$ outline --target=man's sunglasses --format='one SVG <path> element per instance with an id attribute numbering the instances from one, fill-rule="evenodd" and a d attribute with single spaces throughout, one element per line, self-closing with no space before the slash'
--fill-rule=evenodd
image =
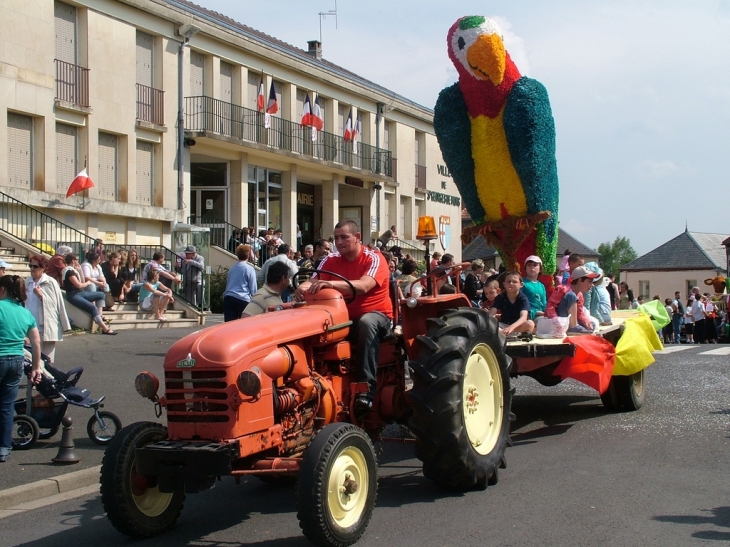
<path id="1" fill-rule="evenodd" d="M 42 268 L 42 266 L 37 264 L 29 264 L 30 268 L 33 269 Z"/>

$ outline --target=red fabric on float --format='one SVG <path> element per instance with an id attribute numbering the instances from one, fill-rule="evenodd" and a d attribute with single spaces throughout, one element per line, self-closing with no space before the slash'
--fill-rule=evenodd
<path id="1" fill-rule="evenodd" d="M 584 335 L 572 337 L 566 337 L 562 342 L 572 344 L 576 347 L 574 357 L 564 358 L 554 372 L 554 375 L 560 376 L 561 379 L 572 378 L 596 390 L 601 394 L 605 392 L 610 383 L 615 361 L 615 347 L 609 342 L 599 336 Z"/>

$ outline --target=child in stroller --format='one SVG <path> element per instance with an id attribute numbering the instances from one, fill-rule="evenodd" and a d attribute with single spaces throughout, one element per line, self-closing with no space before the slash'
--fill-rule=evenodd
<path id="1" fill-rule="evenodd" d="M 120 419 L 112 412 L 100 410 L 105 395 L 95 400 L 91 398 L 89 390 L 76 386 L 83 372 L 83 367 L 77 367 L 65 372 L 51 365 L 47 355 L 41 355 L 45 370 L 40 381 L 36 387 L 37 394 L 33 396 L 33 386 L 29 381 L 26 388 L 26 397 L 16 400 L 14 404 L 15 411 L 13 435 L 13 448 L 22 450 L 32 448 L 39 439 L 48 439 L 56 434 L 66 413 L 69 404 L 80 407 L 93 409 L 94 413 L 87 423 L 87 434 L 93 442 L 102 445 L 108 444 L 117 431 L 123 428 Z M 31 365 L 29 349 L 26 346 L 25 365 L 25 375 L 30 375 Z"/>

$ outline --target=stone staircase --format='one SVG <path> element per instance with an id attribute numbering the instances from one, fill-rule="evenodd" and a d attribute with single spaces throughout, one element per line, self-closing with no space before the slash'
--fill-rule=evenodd
<path id="1" fill-rule="evenodd" d="M 112 311 L 102 313 L 113 330 L 150 329 L 185 327 L 193 327 L 201 323 L 198 317 L 187 318 L 185 310 L 169 308 L 165 315 L 169 321 L 161 322 L 155 319 L 153 313 L 141 311 L 136 303 L 117 303 Z M 6 270 L 6 274 L 19 275 L 25 278 L 30 277 L 29 254 L 19 254 L 14 247 L 3 247 L 0 241 L 0 258 L 10 265 L 10 269 Z M 92 322 L 90 316 L 66 301 L 67 312 L 73 326 L 94 332 L 98 331 L 98 326 Z"/>

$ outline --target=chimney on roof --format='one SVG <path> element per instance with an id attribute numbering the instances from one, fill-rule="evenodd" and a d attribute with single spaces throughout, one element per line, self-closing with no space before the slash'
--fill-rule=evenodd
<path id="1" fill-rule="evenodd" d="M 321 61 L 322 57 L 322 43 L 317 40 L 312 40 L 307 42 L 308 44 L 308 53 L 316 59 Z"/>

